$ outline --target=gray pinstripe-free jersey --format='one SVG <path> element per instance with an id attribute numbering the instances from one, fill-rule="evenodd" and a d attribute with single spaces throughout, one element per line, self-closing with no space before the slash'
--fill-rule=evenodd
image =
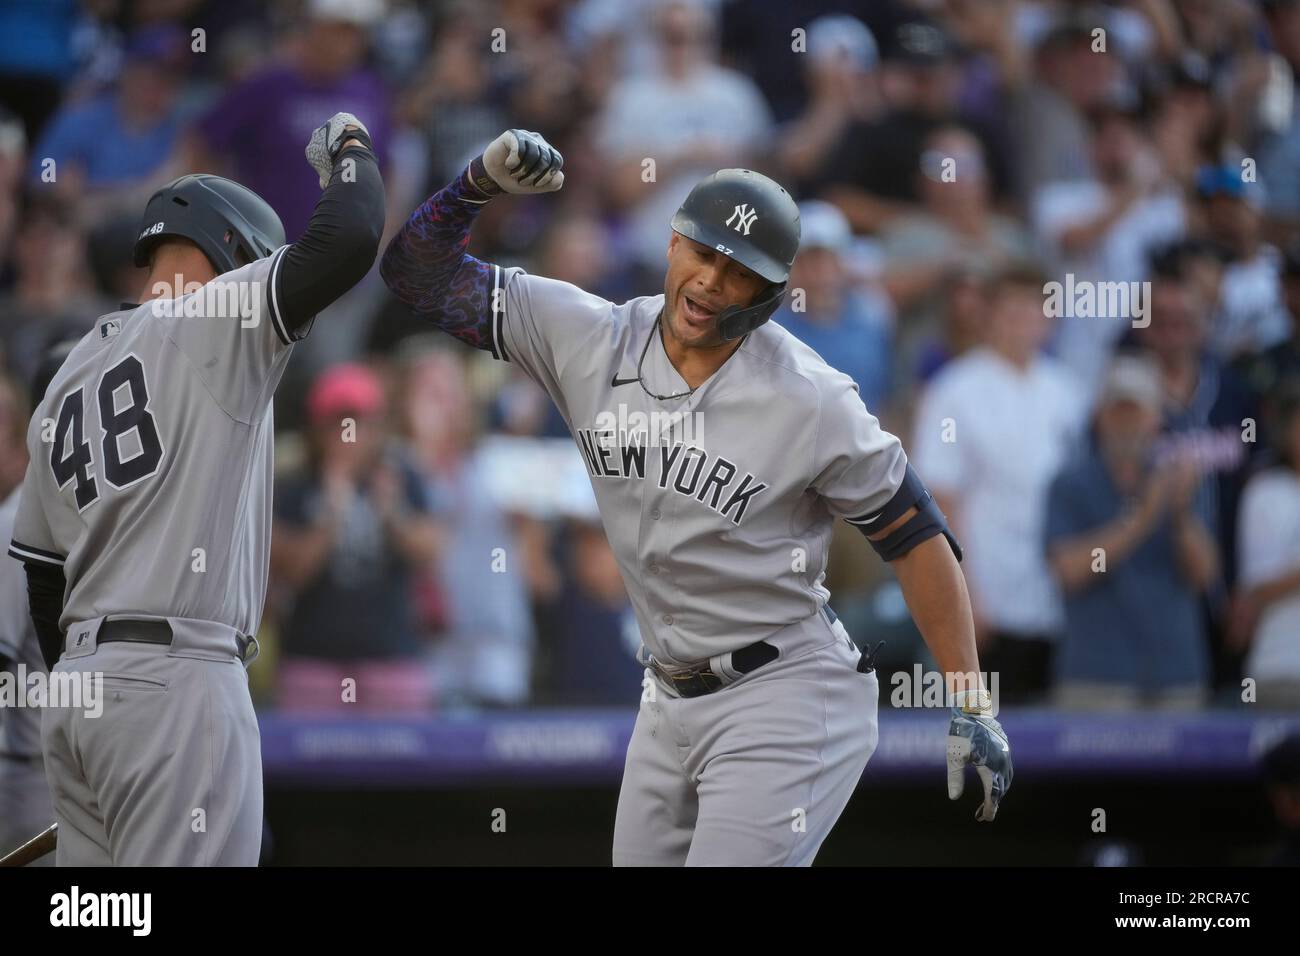
<path id="1" fill-rule="evenodd" d="M 766 322 L 748 336 L 718 371 L 690 396 L 663 402 L 650 397 L 636 381 L 638 359 L 651 336 L 643 373 L 648 391 L 667 396 L 689 391 L 669 360 L 655 326 L 664 295 L 639 298 L 617 305 L 560 281 L 502 268 L 494 269 L 493 355 L 516 364 L 545 389 L 558 406 L 583 454 L 608 538 L 618 562 L 648 651 L 668 665 L 693 663 L 746 646 L 815 613 L 830 597 L 823 583 L 834 519 L 843 518 L 865 527 L 898 490 L 907 468 L 900 440 L 884 431 L 863 404 L 853 382 L 774 322 Z"/>
<path id="2" fill-rule="evenodd" d="M 278 315 L 272 281 L 285 247 L 270 256 L 235 270 L 178 299 L 163 298 L 101 317 L 69 354 L 34 415 L 27 435 L 30 457 L 10 550 L 13 557 L 63 566 L 67 581 L 61 627 L 104 615 L 187 618 L 219 622 L 250 636 L 258 629 L 266 588 L 271 515 L 273 421 L 271 398 L 302 328 L 292 335 Z"/>

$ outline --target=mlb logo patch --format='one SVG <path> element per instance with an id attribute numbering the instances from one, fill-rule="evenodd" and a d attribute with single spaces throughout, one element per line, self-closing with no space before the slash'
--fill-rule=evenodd
<path id="1" fill-rule="evenodd" d="M 110 338 L 120 333 L 120 320 L 106 320 L 100 327 L 101 340 Z"/>

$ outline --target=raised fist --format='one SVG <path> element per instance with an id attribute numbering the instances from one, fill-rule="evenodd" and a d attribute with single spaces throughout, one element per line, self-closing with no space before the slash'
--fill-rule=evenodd
<path id="1" fill-rule="evenodd" d="M 306 157 L 310 165 L 317 171 L 321 189 L 325 188 L 333 171 L 334 163 L 345 141 L 354 138 L 370 148 L 371 142 L 365 125 L 353 114 L 342 112 L 336 114 L 314 131 L 305 150 Z"/>
<path id="2" fill-rule="evenodd" d="M 477 173 L 479 164 L 491 183 L 484 183 L 480 175 L 474 175 L 474 183 L 485 192 L 503 191 L 515 194 L 538 193 L 556 191 L 562 187 L 564 179 L 562 171 L 563 157 L 538 133 L 516 129 L 506 131 L 489 145 L 478 162 L 472 165 L 472 175 Z"/>

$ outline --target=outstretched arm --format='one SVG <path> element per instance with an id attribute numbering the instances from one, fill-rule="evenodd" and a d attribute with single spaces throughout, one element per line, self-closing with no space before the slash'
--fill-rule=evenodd
<path id="1" fill-rule="evenodd" d="M 420 206 L 388 245 L 381 262 L 381 275 L 395 296 L 421 317 L 476 349 L 492 349 L 492 297 L 493 266 L 466 253 L 473 222 L 485 204 L 502 192 L 524 193 L 553 191 L 563 184 L 562 157 L 537 134 L 513 129 L 499 136 L 459 177 Z"/>
<path id="2" fill-rule="evenodd" d="M 417 209 L 390 242 L 381 260 L 381 276 L 391 291 L 417 315 L 478 350 L 490 348 L 491 325 L 490 298 L 493 266 L 466 253 L 473 222 L 489 198 L 470 183 L 468 168 L 462 175 L 432 196 Z"/>

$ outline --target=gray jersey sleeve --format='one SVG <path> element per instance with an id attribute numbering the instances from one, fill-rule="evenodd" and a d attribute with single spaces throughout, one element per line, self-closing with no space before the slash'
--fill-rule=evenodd
<path id="1" fill-rule="evenodd" d="M 29 635 L 33 627 L 28 611 L 28 601 L 26 587 L 26 576 L 22 563 L 3 556 L 0 560 L 0 655 L 11 660 L 18 660 L 23 656 L 24 646 L 32 639 Z M 16 513 L 15 504 L 7 500 L 0 506 L 0 540 L 8 540 L 12 535 Z"/>
<path id="2" fill-rule="evenodd" d="M 495 342 L 499 357 L 516 364 L 543 387 L 564 411 L 563 397 L 560 386 L 566 367 L 574 358 L 583 354 L 585 346 L 613 321 L 610 302 L 566 282 L 530 275 L 520 269 L 495 267 L 492 299 Z"/>
<path id="3" fill-rule="evenodd" d="M 46 508 L 41 499 L 47 487 L 57 494 L 51 483 L 40 481 L 41 468 L 45 466 L 50 453 L 50 446 L 40 441 L 42 406 L 33 417 L 29 430 L 28 443 L 30 459 L 22 486 L 8 554 L 20 560 L 63 567 L 67 556 L 59 549 L 47 517 Z M 25 594 L 22 606 L 27 607 Z"/>
<path id="4" fill-rule="evenodd" d="M 821 390 L 821 402 L 814 441 L 813 490 L 820 495 L 833 515 L 844 518 L 852 523 L 865 523 L 889 502 L 902 483 L 907 468 L 907 457 L 898 438 L 882 429 L 877 419 L 865 407 L 854 384 L 847 376 L 836 373 Z"/>
<path id="5" fill-rule="evenodd" d="M 306 335 L 310 324 L 296 331 L 288 329 L 280 315 L 278 273 L 287 245 L 267 257 L 225 274 L 179 300 L 159 300 L 151 313 L 164 335 L 187 356 L 195 373 L 224 412 L 245 423 L 256 417 L 269 401 L 292 344 Z"/>

